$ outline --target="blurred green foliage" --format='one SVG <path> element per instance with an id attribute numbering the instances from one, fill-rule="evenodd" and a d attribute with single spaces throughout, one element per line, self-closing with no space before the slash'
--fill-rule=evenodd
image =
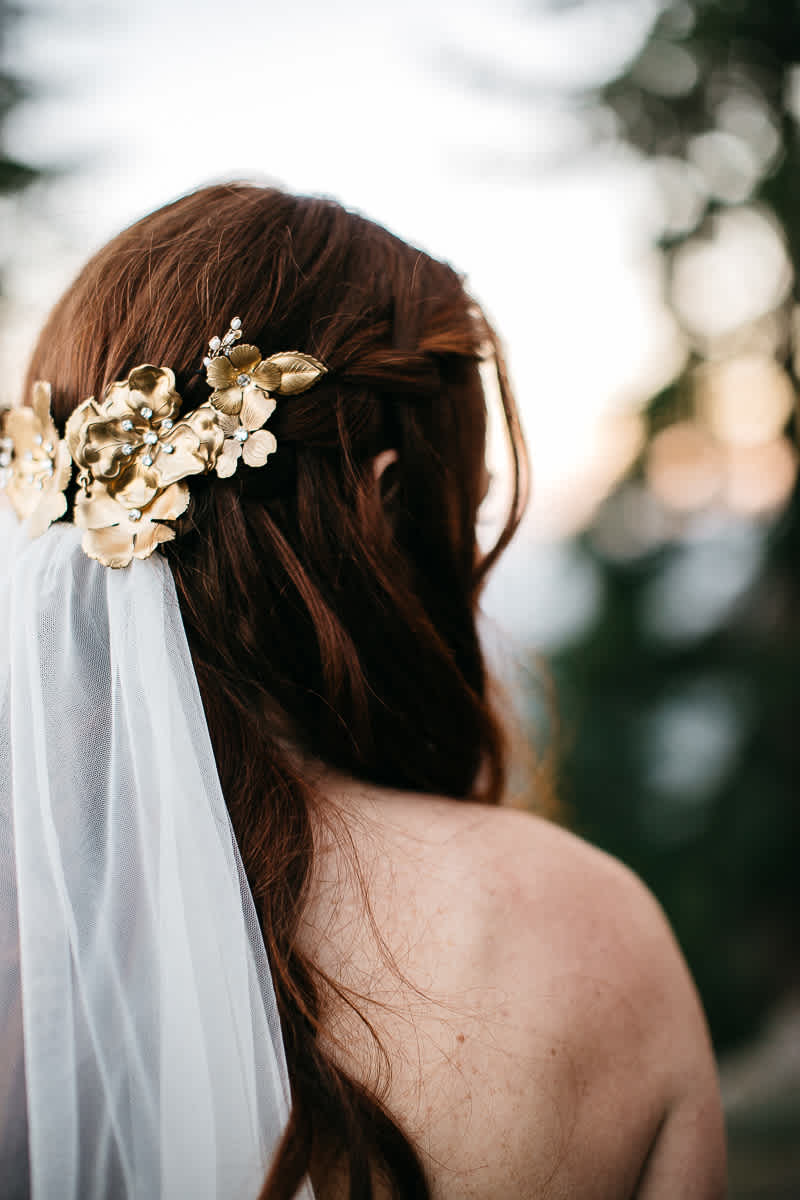
<path id="1" fill-rule="evenodd" d="M 642 457 L 577 543 L 603 576 L 604 602 L 596 620 L 583 637 L 554 656 L 565 735 L 562 788 L 568 813 L 578 831 L 632 865 L 653 888 L 667 912 L 698 982 L 718 1050 L 729 1049 L 753 1035 L 775 1002 L 800 984 L 798 941 L 800 905 L 800 841 L 798 837 L 800 622 L 800 503 L 797 488 L 780 516 L 770 521 L 695 521 L 693 530 L 625 554 L 608 553 L 608 529 L 646 500 Z M 797 120 L 800 53 L 800 5 L 794 0 L 676 0 L 666 5 L 640 52 L 619 77 L 593 95 L 576 98 L 648 159 L 686 172 L 697 194 L 690 220 L 671 225 L 667 213 L 660 243 L 669 268 L 686 243 L 711 236 L 714 214 L 753 204 L 772 215 L 785 240 L 796 276 L 791 292 L 773 315 L 779 330 L 773 352 L 796 384 L 793 327 L 800 259 L 800 143 Z M 686 414 L 686 373 L 651 401 L 647 409 L 648 445 L 662 427 Z M 707 597 L 745 562 L 738 586 L 704 618 Z M 688 331 L 688 374 L 709 350 Z M 797 443 L 796 417 L 786 433 Z"/>
<path id="2" fill-rule="evenodd" d="M 29 97 L 29 90 L 23 78 L 14 71 L 10 58 L 8 43 L 10 31 L 23 14 L 20 7 L 0 0 L 0 195 L 20 192 L 41 177 L 41 171 L 8 152 L 7 143 L 7 130 L 9 118 L 14 109 Z"/>
<path id="3" fill-rule="evenodd" d="M 0 58 L 2 62 L 0 69 L 0 194 L 21 190 L 39 177 L 37 169 L 7 153 L 5 134 L 9 115 L 18 104 L 28 98 L 28 90 L 24 82 L 9 69 L 7 50 L 8 33 L 12 25 L 22 15 L 19 7 L 0 0 Z"/>

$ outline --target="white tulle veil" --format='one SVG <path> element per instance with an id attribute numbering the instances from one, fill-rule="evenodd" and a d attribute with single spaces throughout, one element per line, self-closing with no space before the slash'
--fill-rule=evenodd
<path id="1" fill-rule="evenodd" d="M 257 1195 L 289 1111 L 288 1079 L 268 962 L 220 786 L 170 569 L 159 554 L 119 571 L 102 566 L 81 552 L 79 529 L 62 521 L 31 541 L 9 508 L 0 509 L 0 1191 L 6 1199 L 31 1196 L 35 1200 L 245 1200 Z"/>

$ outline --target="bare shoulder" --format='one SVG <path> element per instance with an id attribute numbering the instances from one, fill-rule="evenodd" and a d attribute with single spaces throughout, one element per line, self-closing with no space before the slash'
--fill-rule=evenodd
<path id="1" fill-rule="evenodd" d="M 306 945 L 323 968 L 362 998 L 358 1006 L 380 1036 L 385 1059 L 347 1006 L 330 1011 L 331 1037 L 350 1070 L 384 1089 L 390 1107 L 427 1156 L 437 1197 L 569 1195 L 715 1198 L 724 1194 L 722 1142 L 715 1074 L 703 1019 L 690 978 L 660 908 L 640 881 L 619 863 L 551 823 L 514 811 L 396 793 L 354 790 L 341 803 L 342 823 L 320 836 L 319 871 L 307 913 Z"/>

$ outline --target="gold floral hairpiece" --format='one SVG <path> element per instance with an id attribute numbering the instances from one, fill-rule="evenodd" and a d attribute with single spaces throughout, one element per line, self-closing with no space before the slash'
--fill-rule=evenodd
<path id="1" fill-rule="evenodd" d="M 326 373 L 325 365 L 308 355 L 296 351 L 278 353 L 264 360 L 256 347 L 241 343 L 241 321 L 235 317 L 224 337 L 212 337 L 204 363 L 208 385 L 213 389 L 208 401 L 183 414 L 172 369 L 145 364 L 135 367 L 125 380 L 111 383 L 99 403 L 91 396 L 72 412 L 61 440 L 50 413 L 50 384 L 34 383 L 32 405 L 0 410 L 0 487 L 32 537 L 41 534 L 67 511 L 66 489 L 76 467 L 75 524 L 84 530 L 82 545 L 88 555 L 109 567 L 125 567 L 135 558 L 147 558 L 159 543 L 174 539 L 175 530 L 164 522 L 174 520 L 186 510 L 190 496 L 186 478 L 215 471 L 220 479 L 234 475 L 241 460 L 249 467 L 263 467 L 277 445 L 273 432 L 263 428 L 277 405 L 274 397 L 301 394 Z"/>

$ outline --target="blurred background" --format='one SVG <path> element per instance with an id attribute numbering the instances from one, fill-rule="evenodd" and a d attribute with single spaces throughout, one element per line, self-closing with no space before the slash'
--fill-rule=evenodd
<path id="1" fill-rule="evenodd" d="M 518 695 L 534 745 L 556 748 L 561 819 L 638 870 L 664 905 L 698 982 L 719 1056 L 731 1141 L 733 1199 L 800 1197 L 800 1014 L 797 676 L 800 656 L 800 510 L 796 405 L 800 352 L 800 5 L 794 0 L 465 0 L 457 4 L 301 0 L 220 6 L 205 0 L 60 0 L 41 4 L 0 2 L 0 363 L 5 397 L 14 400 L 37 327 L 83 260 L 125 223 L 200 183 L 229 178 L 255 179 L 334 196 L 466 271 L 472 288 L 503 333 L 533 455 L 534 503 L 519 536 L 486 592 L 489 619 L 513 640 Z M 487 532 L 503 500 L 503 459 L 494 448 L 496 483 L 486 505 Z M 558 728 L 546 705 L 553 684 Z"/>

